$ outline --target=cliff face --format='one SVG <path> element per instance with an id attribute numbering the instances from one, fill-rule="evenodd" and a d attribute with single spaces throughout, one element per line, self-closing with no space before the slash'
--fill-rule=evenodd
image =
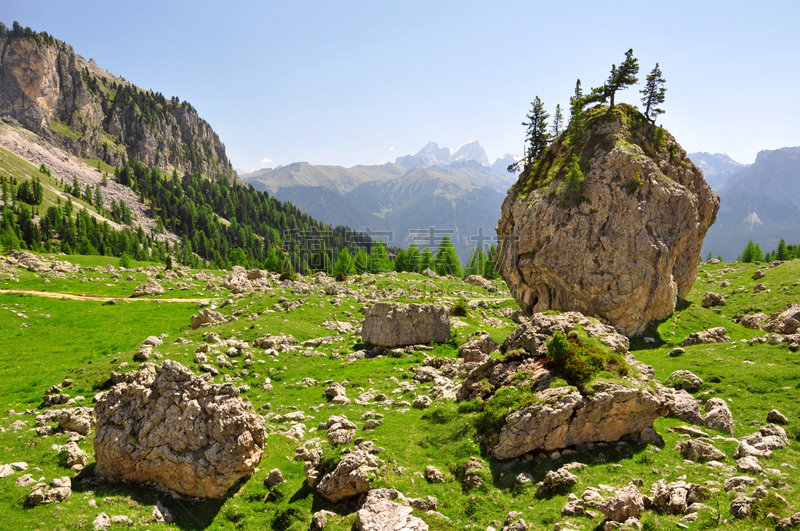
<path id="1" fill-rule="evenodd" d="M 702 174 L 671 135 L 650 125 L 636 109 L 620 104 L 612 111 L 600 106 L 587 111 L 586 131 L 580 141 L 573 145 L 566 134 L 553 143 L 511 189 L 502 207 L 502 215 L 497 230 L 501 244 L 495 259 L 498 269 L 522 308 L 529 313 L 551 310 L 574 310 L 604 318 L 627 335 L 640 334 L 648 323 L 666 317 L 675 310 L 678 295 L 685 298 L 696 278 L 703 239 L 719 208 L 719 198 L 706 183 Z M 579 198 L 569 193 L 566 177 L 571 160 L 579 161 L 584 180 Z"/>
<path id="2" fill-rule="evenodd" d="M 112 165 L 121 165 L 125 159 L 137 160 L 165 171 L 198 172 L 207 177 L 214 177 L 219 173 L 234 174 L 224 146 L 215 132 L 188 103 L 165 99 L 162 95 L 143 90 L 97 67 L 93 60 L 88 62 L 62 41 L 35 36 L 17 37 L 10 34 L 0 43 L 0 117 L 12 118 L 24 127 L 36 133 L 55 145 L 83 158 L 99 158 Z"/>

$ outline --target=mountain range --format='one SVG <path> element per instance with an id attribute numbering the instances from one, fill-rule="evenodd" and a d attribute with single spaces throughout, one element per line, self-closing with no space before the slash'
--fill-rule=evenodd
<path id="1" fill-rule="evenodd" d="M 391 233 L 390 245 L 405 247 L 414 242 L 419 248 L 433 242 L 433 248 L 445 233 L 450 236 L 462 261 L 467 260 L 481 234 L 493 236 L 501 205 L 508 189 L 517 177 L 505 171 L 508 160 L 514 161 L 513 155 L 500 158 L 494 165 L 505 166 L 501 172 L 490 167 L 484 150 L 477 141 L 471 141 L 454 151 L 430 141 L 417 154 L 399 157 L 395 163 L 347 168 L 336 166 L 313 165 L 303 162 L 254 172 L 240 176 L 243 182 L 253 185 L 257 190 L 268 191 L 280 200 L 287 201 L 316 218 L 334 225 L 345 225 L 364 231 Z"/>

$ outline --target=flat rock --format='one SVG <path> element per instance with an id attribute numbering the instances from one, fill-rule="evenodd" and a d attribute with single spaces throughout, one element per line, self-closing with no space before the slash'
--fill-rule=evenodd
<path id="1" fill-rule="evenodd" d="M 446 307 L 427 304 L 400 304 L 381 302 L 371 306 L 366 310 L 362 333 L 362 340 L 369 345 L 375 345 L 390 348 L 419 344 L 444 343 L 450 340 L 450 324 L 449 311 Z"/>

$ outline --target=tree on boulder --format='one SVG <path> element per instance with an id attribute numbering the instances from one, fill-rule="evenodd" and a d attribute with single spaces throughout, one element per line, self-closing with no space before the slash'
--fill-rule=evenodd
<path id="1" fill-rule="evenodd" d="M 531 104 L 532 106 L 530 113 L 526 116 L 529 122 L 521 122 L 527 127 L 525 140 L 527 144 L 525 158 L 525 170 L 531 165 L 547 147 L 550 141 L 550 135 L 547 131 L 547 120 L 550 116 L 544 109 L 543 103 L 537 95 Z"/>
<path id="2" fill-rule="evenodd" d="M 646 78 L 645 86 L 640 92 L 643 96 L 641 100 L 645 108 L 644 115 L 653 125 L 658 115 L 666 112 L 657 107 L 664 103 L 666 88 L 664 87 L 665 81 L 663 77 L 658 62 Z"/>
<path id="3" fill-rule="evenodd" d="M 606 82 L 602 87 L 594 88 L 589 96 L 585 97 L 585 103 L 600 102 L 602 103 L 609 102 L 609 109 L 613 109 L 615 104 L 615 96 L 616 92 L 634 84 L 638 82 L 636 75 L 639 70 L 638 60 L 632 56 L 633 50 L 629 49 L 625 55 L 625 59 L 619 68 L 613 64 L 609 77 Z"/>

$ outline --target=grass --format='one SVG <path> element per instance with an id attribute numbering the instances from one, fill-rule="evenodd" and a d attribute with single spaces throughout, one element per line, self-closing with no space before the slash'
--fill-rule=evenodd
<path id="1" fill-rule="evenodd" d="M 457 347 L 474 330 L 486 329 L 499 342 L 517 326 L 510 319 L 498 317 L 500 327 L 487 328 L 485 319 L 502 307 L 517 308 L 506 290 L 494 295 L 459 281 L 405 274 L 389 277 L 365 276 L 351 287 L 371 299 L 452 304 L 461 298 L 485 302 L 486 307 L 471 307 L 454 332 L 453 341 L 432 351 L 349 361 L 338 358 L 363 347 L 357 334 L 337 335 L 321 326 L 326 319 L 361 323 L 361 308 L 371 303 L 354 296 L 332 297 L 313 284 L 311 293 L 294 293 L 291 288 L 277 285 L 267 292 L 232 297 L 226 290 L 202 293 L 234 301 L 220 311 L 239 319 L 211 329 L 225 338 L 234 336 L 250 342 L 264 334 L 292 334 L 298 341 L 334 335 L 334 343 L 272 357 L 252 348 L 255 363 L 246 376 L 238 366 L 222 370 L 215 382 L 231 381 L 251 387 L 243 394 L 261 414 L 303 410 L 308 438 L 326 436 L 315 428 L 332 414 L 344 414 L 359 426 L 356 434 L 386 449 L 379 455 L 388 466 L 375 485 L 395 487 L 409 497 L 436 496 L 445 519 L 415 511 L 435 530 L 496 527 L 508 511 L 518 510 L 533 529 L 549 529 L 559 521 L 595 530 L 602 518 L 561 518 L 560 510 L 566 502 L 567 494 L 537 500 L 534 487 L 520 487 L 514 478 L 523 471 L 540 481 L 548 471 L 575 460 L 586 463 L 572 492 L 579 495 L 586 487 L 604 484 L 620 487 L 635 479 L 644 480 L 644 493 L 659 479 L 675 481 L 684 476 L 693 483 L 724 482 L 724 472 L 710 466 L 684 461 L 673 446 L 684 437 L 669 430 L 683 422 L 661 417 L 653 426 L 666 442 L 663 448 L 627 443 L 610 443 L 552 459 L 546 455 L 501 462 L 482 455 L 476 427 L 487 411 L 475 402 L 437 401 L 427 410 L 381 404 L 334 406 L 322 394 L 328 380 L 347 381 L 347 395 L 353 400 L 365 391 L 411 402 L 416 395 L 427 394 L 433 384 L 414 381 L 412 368 L 423 363 L 426 356 L 457 357 Z M 192 353 L 209 329 L 190 330 L 188 317 L 197 311 L 197 304 L 138 301 L 113 305 L 0 293 L 0 411 L 36 408 L 45 389 L 69 376 L 75 381 L 66 393 L 84 396 L 89 406 L 96 387 L 112 371 L 134 370 L 133 353 L 147 335 L 169 334 L 155 352 L 197 370 Z M 291 460 L 297 443 L 283 435 L 288 424 L 268 421 L 270 434 L 258 472 L 220 501 L 180 500 L 144 486 L 108 483 L 74 492 L 72 498 L 56 507 L 23 508 L 20 502 L 29 490 L 13 486 L 18 474 L 0 480 L 1 527 L 12 529 L 93 529 L 91 522 L 98 512 L 128 515 L 141 529 L 292 529 L 308 529 L 311 514 L 323 508 L 338 513 L 325 530 L 351 530 L 355 519 L 354 505 L 329 503 L 306 486 L 302 462 Z M 703 293 L 723 280 L 714 273 L 731 265 L 703 266 L 698 282 L 674 315 L 645 332 L 656 343 L 634 340 L 632 350 L 638 360 L 652 365 L 660 381 L 677 369 L 689 369 L 706 381 L 696 397 L 718 396 L 730 402 L 737 436 L 752 432 L 774 406 L 790 418 L 789 432 L 800 433 L 800 364 L 786 346 L 749 345 L 738 342 L 760 333 L 733 324 L 733 313 L 752 305 L 750 294 L 733 296 L 719 314 L 699 306 Z M 43 439 L 26 430 L 15 432 L 7 429 L 17 419 L 33 424 L 31 415 L 0 417 L 0 463 L 26 461 L 47 479 L 72 473 L 60 467 L 51 445 L 65 443 L 63 434 Z M 786 508 L 769 500 L 764 507 L 787 516 L 800 509 L 798 475 L 781 464 L 800 467 L 800 447 L 795 439 L 791 446 L 762 461 L 763 466 L 790 473 L 782 478 L 768 472 L 765 477 L 789 503 Z M 793 298 L 799 260 L 768 271 L 762 282 L 774 282 L 772 296 L 757 300 L 767 314 Z M 109 296 L 131 291 L 135 282 L 112 281 L 99 271 L 85 271 L 61 286 Z M 725 326 L 736 343 L 688 347 L 680 358 L 668 354 L 688 333 L 719 325 Z M 473 488 L 463 483 L 464 467 L 472 456 L 486 464 L 483 486 Z M 673 530 L 680 517 L 647 512 L 642 521 L 648 530 Z M 279 468 L 287 481 L 279 489 L 282 496 L 267 502 L 264 478 L 272 468 Z M 151 523 L 152 506 L 159 500 L 173 512 L 177 524 L 168 526 Z M 19 284 L 2 278 L 0 285 L 44 287 L 39 275 L 15 269 Z M 705 503 L 720 510 L 724 521 L 733 495 L 721 489 Z M 711 430 L 715 445 L 727 454 L 726 465 L 730 465 L 737 442 Z M 430 464 L 444 472 L 447 482 L 433 485 L 417 476 Z M 745 271 L 728 274 L 731 287 L 752 287 L 752 265 Z M 382 427 L 364 432 L 361 416 L 371 410 L 384 414 Z M 101 257 L 60 257 L 89 268 L 119 261 Z M 772 529 L 765 521 L 746 520 L 725 526 L 732 530 Z M 166 281 L 168 298 L 196 296 L 195 289 L 184 291 L 175 286 L 186 278 Z M 269 312 L 281 298 L 306 301 L 297 310 Z M 705 516 L 690 528 L 716 528 L 716 518 Z M 294 385 L 307 376 L 321 383 L 312 387 Z M 91 436 L 78 444 L 92 456 Z M 271 392 L 258 387 L 267 376 L 273 383 Z M 401 381 L 416 386 L 416 391 L 403 391 Z M 101 281 L 81 282 L 83 277 L 100 277 Z M 193 343 L 175 343 L 178 336 Z M 791 288 L 780 292 L 781 282 Z"/>

